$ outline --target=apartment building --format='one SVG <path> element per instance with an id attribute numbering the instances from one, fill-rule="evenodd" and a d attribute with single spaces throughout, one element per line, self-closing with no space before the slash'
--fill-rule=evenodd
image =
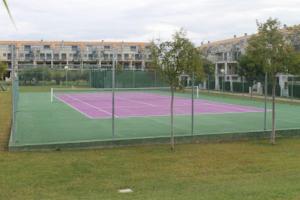
<path id="1" fill-rule="evenodd" d="M 234 36 L 233 38 L 214 42 L 209 42 L 206 44 L 202 44 L 200 47 L 206 58 L 215 64 L 215 89 L 219 91 L 222 79 L 224 79 L 232 84 L 233 81 L 241 81 L 241 77 L 237 74 L 238 60 L 240 56 L 245 53 L 246 44 L 249 37 L 246 33 L 243 37 L 238 37 Z"/>
<path id="2" fill-rule="evenodd" d="M 251 37 L 245 33 L 242 37 L 237 37 L 236 35 L 232 38 L 214 42 L 202 43 L 200 47 L 205 57 L 209 60 L 215 64 L 215 89 L 220 90 L 223 81 L 230 82 L 230 89 L 233 90 L 233 82 L 241 82 L 242 78 L 237 73 L 238 64 L 238 60 L 241 55 L 245 53 L 247 45 L 247 40 Z M 281 30 L 286 38 L 294 47 L 298 51 L 300 51 L 300 24 L 292 27 L 288 27 L 286 26 Z M 289 96 L 288 91 L 287 84 L 289 75 L 283 74 L 278 74 L 279 84 L 281 88 L 281 96 Z M 262 91 L 262 89 L 259 90 Z"/>
<path id="3" fill-rule="evenodd" d="M 150 60 L 150 51 L 148 43 L 130 42 L 107 42 L 103 41 L 97 42 L 81 42 L 59 41 L 0 41 L 0 60 L 8 63 L 10 69 L 14 58 L 19 70 L 28 67 L 46 66 L 50 68 L 63 68 L 67 66 L 72 69 L 89 68 L 111 69 L 112 67 L 113 60 L 116 59 L 119 65 L 124 69 L 131 69 L 144 70 L 149 66 Z"/>

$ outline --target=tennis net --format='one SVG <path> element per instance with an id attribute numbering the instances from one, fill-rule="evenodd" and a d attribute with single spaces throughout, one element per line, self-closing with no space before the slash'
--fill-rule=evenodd
<path id="1" fill-rule="evenodd" d="M 149 99 L 155 100 L 159 98 L 169 98 L 171 95 L 170 87 L 158 87 L 136 88 L 115 88 L 113 91 L 112 88 L 78 88 L 72 87 L 74 88 L 51 88 L 51 93 L 50 97 L 52 102 L 59 100 L 60 102 L 62 97 L 80 96 L 86 100 L 93 101 L 93 100 L 97 101 L 106 99 L 107 101 L 113 92 L 117 96 L 122 94 L 131 95 L 131 98 L 139 98 L 141 101 L 141 98 L 145 98 L 147 100 L 151 100 Z M 192 87 L 187 87 L 183 89 L 176 89 L 176 93 L 180 94 L 185 93 L 190 93 L 194 91 L 194 98 L 199 98 L 199 90 L 198 86 L 194 86 L 194 90 Z M 152 96 L 148 94 L 157 94 Z"/>

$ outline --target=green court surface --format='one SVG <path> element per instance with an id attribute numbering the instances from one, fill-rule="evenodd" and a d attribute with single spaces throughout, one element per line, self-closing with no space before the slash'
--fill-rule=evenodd
<path id="1" fill-rule="evenodd" d="M 115 137 L 112 136 L 112 119 L 90 119 L 60 101 L 50 102 L 50 92 L 20 92 L 16 122 L 16 130 L 13 137 L 10 142 L 10 147 L 15 147 L 43 145 L 105 141 L 165 137 L 170 135 L 170 116 L 150 117 L 141 117 L 119 118 L 115 118 Z M 264 112 L 255 112 L 251 113 L 204 114 L 194 115 L 194 135 L 207 135 L 227 133 L 238 133 L 264 131 Z M 300 129 L 300 105 L 284 103 L 277 103 L 276 108 L 276 128 L 281 130 L 286 129 Z M 264 102 L 259 100 L 233 97 L 204 94 L 200 93 L 199 98 L 218 102 L 264 108 Z M 176 116 L 174 117 L 175 136 L 191 136 L 191 124 L 192 120 L 190 115 Z M 267 129 L 270 130 L 271 126 L 271 111 L 267 112 Z M 176 93 L 176 95 L 190 98 L 191 94 L 187 93 Z M 272 104 L 268 101 L 268 110 Z"/>

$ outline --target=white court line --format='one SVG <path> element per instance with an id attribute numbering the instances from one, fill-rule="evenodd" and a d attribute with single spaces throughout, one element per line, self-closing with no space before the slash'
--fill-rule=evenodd
<path id="1" fill-rule="evenodd" d="M 76 101 L 80 102 L 89 106 L 101 112 L 103 112 L 107 114 L 112 115 L 112 113 L 104 110 L 98 107 L 93 105 L 81 100 L 76 98 L 69 95 L 65 95 L 68 97 Z M 116 115 L 114 116 L 118 117 L 120 116 Z"/>
<path id="2" fill-rule="evenodd" d="M 203 102 L 202 105 L 208 105 L 214 107 L 224 108 L 231 109 L 231 108 L 228 108 L 228 106 L 235 106 L 233 109 L 241 111 L 245 111 L 245 110 L 249 111 L 250 109 L 250 111 L 256 109 L 263 110 L 263 108 L 254 107 L 248 106 L 239 105 L 229 104 L 225 105 L 227 104 L 223 103 L 225 104 L 221 103 L 222 104 L 209 103 Z M 219 108 L 215 108 L 217 109 Z"/>
<path id="3" fill-rule="evenodd" d="M 83 112 L 74 106 L 70 104 L 64 100 L 57 96 L 53 96 L 55 97 L 60 101 L 61 101 L 66 104 L 70 107 L 82 114 L 87 117 L 91 119 L 95 119 L 95 117 L 93 117 L 84 112 Z"/>
<path id="4" fill-rule="evenodd" d="M 210 115 L 219 115 L 228 114 L 232 114 L 255 113 L 262 113 L 262 111 L 248 111 L 242 112 L 236 111 L 238 112 L 225 112 L 215 113 L 211 112 L 195 113 L 195 116 Z M 137 118 L 141 118 L 156 117 L 170 117 L 170 114 L 159 114 L 157 115 L 134 115 L 120 116 L 119 119 Z M 191 116 L 191 114 L 189 113 L 179 114 L 175 114 L 174 112 L 174 117 L 179 116 Z M 112 117 L 95 117 L 92 119 L 109 119 Z"/>
<path id="5" fill-rule="evenodd" d="M 118 97 L 117 95 L 117 98 L 123 100 L 131 102 L 133 102 L 146 105 L 153 107 L 158 107 L 158 106 L 153 104 L 141 102 L 141 101 L 132 100 L 124 98 Z"/>

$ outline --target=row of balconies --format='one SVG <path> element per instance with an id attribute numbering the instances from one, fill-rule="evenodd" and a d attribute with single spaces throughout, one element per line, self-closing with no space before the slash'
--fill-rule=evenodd
<path id="1" fill-rule="evenodd" d="M 80 46 L 64 46 L 51 48 L 51 46 L 49 45 L 34 46 L 30 45 L 25 45 L 23 46 L 18 48 L 19 51 L 27 52 L 38 51 L 65 51 L 72 52 L 85 51 L 89 52 L 94 51 L 98 52 L 101 51 L 108 51 L 112 52 L 117 51 L 124 51 L 134 53 L 143 51 L 143 48 L 142 48 L 138 46 L 122 46 L 122 45 L 115 47 L 109 46 L 111 45 L 98 46 L 88 45 L 84 47 L 86 48 L 80 48 Z M 1 49 L 10 50 L 12 49 L 12 45 L 1 45 L 0 47 Z"/>
<path id="2" fill-rule="evenodd" d="M 58 61 L 63 60 L 61 61 L 68 60 L 107 60 L 105 61 L 113 60 L 113 54 L 101 54 L 103 55 L 95 54 L 84 54 L 83 56 L 80 54 L 70 54 L 64 53 L 58 54 L 46 53 L 48 54 L 41 53 L 37 54 L 31 53 L 19 53 L 18 58 L 16 59 L 23 61 L 31 61 L 35 60 L 40 61 L 52 61 L 50 60 Z M 135 60 L 139 61 L 146 60 L 150 59 L 149 55 L 135 54 L 136 55 L 128 54 L 118 54 L 117 56 L 117 60 L 124 60 L 126 61 Z M 9 53 L 2 53 L 1 57 L 5 60 L 11 60 L 11 54 Z"/>
<path id="3" fill-rule="evenodd" d="M 104 62 L 100 63 L 68 63 L 68 65 L 70 69 L 83 68 L 93 68 L 110 69 L 113 67 L 112 63 L 107 63 Z M 123 69 L 144 69 L 148 67 L 147 63 L 124 63 L 120 63 Z M 66 63 L 46 63 L 48 64 L 43 64 L 44 67 L 55 68 L 59 69 L 59 68 L 63 69 L 65 67 Z M 19 61 L 18 66 L 19 69 L 31 68 L 35 65 L 27 63 L 20 63 Z M 39 66 L 37 63 L 36 66 Z"/>

